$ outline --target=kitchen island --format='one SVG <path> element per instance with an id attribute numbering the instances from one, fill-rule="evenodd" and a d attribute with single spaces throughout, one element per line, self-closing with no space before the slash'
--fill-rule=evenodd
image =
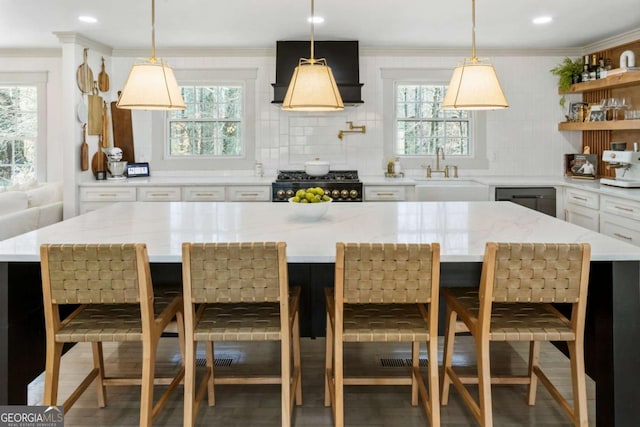
<path id="1" fill-rule="evenodd" d="M 625 243 L 508 202 L 409 202 L 332 204 L 326 216 L 314 223 L 296 219 L 288 203 L 146 203 L 134 202 L 116 204 L 0 243 L 0 405 L 25 403 L 27 383 L 44 369 L 44 337 L 39 274 L 39 246 L 43 243 L 98 243 L 143 242 L 147 244 L 155 286 L 169 280 L 180 280 L 181 242 L 268 241 L 286 241 L 291 281 L 303 285 L 303 305 L 301 316 L 310 316 L 322 303 L 322 287 L 331 285 L 336 241 L 365 242 L 439 242 L 441 246 L 442 286 L 477 284 L 486 241 L 555 242 L 586 242 L 592 245 L 592 266 L 589 294 L 586 342 L 587 371 L 596 382 L 597 424 L 627 426 L 640 419 L 640 390 L 635 383 L 640 376 L 640 248 Z"/>

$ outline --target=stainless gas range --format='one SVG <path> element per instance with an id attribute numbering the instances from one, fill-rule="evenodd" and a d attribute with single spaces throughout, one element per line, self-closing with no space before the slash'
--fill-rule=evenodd
<path id="1" fill-rule="evenodd" d="M 298 189 L 305 189 L 311 187 L 320 187 L 332 198 L 334 202 L 362 202 L 363 184 L 359 179 L 357 171 L 352 171 L 348 170 L 342 171 L 331 171 L 327 174 L 323 176 L 311 176 L 302 171 L 295 170 L 291 171 L 279 171 L 276 181 L 272 183 L 272 202 L 286 202 L 288 198 L 293 197 Z"/>

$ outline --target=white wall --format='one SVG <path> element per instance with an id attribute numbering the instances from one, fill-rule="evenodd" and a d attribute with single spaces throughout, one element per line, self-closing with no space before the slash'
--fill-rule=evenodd
<path id="1" fill-rule="evenodd" d="M 263 161 L 266 173 L 274 173 L 277 169 L 300 168 L 305 160 L 318 157 L 331 161 L 333 168 L 354 168 L 365 174 L 382 174 L 385 162 L 383 155 L 383 111 L 381 68 L 453 68 L 461 58 L 454 56 L 427 56 L 361 55 L 360 79 L 363 84 L 364 105 L 347 108 L 341 113 L 287 113 L 271 103 L 273 92 L 271 85 L 275 80 L 275 56 L 258 54 L 254 56 L 231 56 L 175 57 L 165 58 L 176 69 L 239 68 L 257 68 L 256 95 L 256 159 Z M 557 123 L 563 119 L 563 112 L 558 103 L 557 80 L 548 70 L 564 59 L 560 56 L 496 56 L 493 60 L 510 105 L 509 110 L 487 112 L 487 154 L 490 168 L 483 170 L 460 170 L 461 175 L 562 175 L 562 154 L 579 151 L 581 138 L 579 132 L 557 132 Z M 48 71 L 48 154 L 48 180 L 62 180 L 64 167 L 79 167 L 80 126 L 70 133 L 64 123 L 75 123 L 75 118 L 61 117 L 72 114 L 69 108 L 63 111 L 59 107 L 62 99 L 80 100 L 80 91 L 74 86 L 72 94 L 62 93 L 62 61 L 60 57 L 4 57 L 0 56 L 0 71 Z M 151 160 L 151 113 L 134 111 L 133 115 L 136 161 Z M 110 57 L 105 55 L 111 80 L 111 91 L 103 95 L 106 101 L 116 100 L 118 90 L 122 88 L 134 59 L 130 57 Z M 347 134 L 341 142 L 337 137 L 338 130 L 347 128 L 346 121 L 353 121 L 355 125 L 367 125 L 367 134 Z M 90 50 L 90 62 L 97 79 L 101 53 Z M 65 70 L 75 69 L 81 62 L 81 46 L 76 46 L 72 66 L 66 63 Z M 89 171 L 74 174 L 76 181 L 93 179 Z M 89 137 L 90 156 L 97 146 L 97 137 Z M 188 171 L 180 173 L 221 173 L 225 171 Z M 247 170 L 229 173 L 251 173 Z M 421 174 L 419 170 L 405 172 Z"/>
<path id="2" fill-rule="evenodd" d="M 332 162 L 332 168 L 354 168 L 365 174 L 380 174 L 384 171 L 383 146 L 383 109 L 381 68 L 453 68 L 462 57 L 434 57 L 372 56 L 362 55 L 361 60 L 360 77 L 363 87 L 364 105 L 347 107 L 342 113 L 294 113 L 281 111 L 278 105 L 270 104 L 274 94 L 271 85 L 275 80 L 275 58 L 267 56 L 237 57 L 166 58 L 175 69 L 258 67 L 256 110 L 256 159 L 262 161 L 267 172 L 274 173 L 278 169 L 301 168 L 304 161 L 318 157 Z M 487 156 L 490 161 L 490 168 L 482 170 L 460 170 L 462 175 L 559 175 L 563 173 L 562 154 L 579 151 L 581 138 L 578 132 L 557 132 L 557 123 L 563 119 L 563 112 L 558 102 L 556 77 L 548 71 L 563 59 L 556 56 L 503 56 L 492 58 L 510 105 L 508 110 L 487 112 Z M 133 118 L 137 161 L 148 161 L 151 157 L 150 112 L 135 112 Z M 367 125 L 367 134 L 346 134 L 342 142 L 337 138 L 338 130 L 347 128 L 346 121 L 353 121 L 355 125 Z M 124 81 L 131 62 L 128 58 L 116 58 L 112 63 L 120 69 L 113 71 L 114 79 Z M 418 169 L 408 173 L 421 174 Z"/>

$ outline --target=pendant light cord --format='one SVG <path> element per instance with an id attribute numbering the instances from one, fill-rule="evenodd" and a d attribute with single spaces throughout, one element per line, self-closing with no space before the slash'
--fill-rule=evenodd
<path id="1" fill-rule="evenodd" d="M 472 62 L 477 62 L 475 37 L 476 39 L 475 32 L 475 0 L 472 0 L 472 59 L 471 57 Z"/>
<path id="2" fill-rule="evenodd" d="M 151 62 L 154 63 L 156 62 L 155 36 L 155 0 L 151 0 L 152 4 L 151 11 L 151 28 L 152 32 L 151 55 Z"/>
<path id="3" fill-rule="evenodd" d="M 314 0 L 311 0 L 311 27 L 310 48 L 310 58 L 312 65 L 315 61 L 314 60 L 314 17 L 315 19 L 314 10 Z"/>

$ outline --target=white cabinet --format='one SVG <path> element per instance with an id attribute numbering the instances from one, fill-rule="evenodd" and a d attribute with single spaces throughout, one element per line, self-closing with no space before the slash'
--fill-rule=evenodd
<path id="1" fill-rule="evenodd" d="M 205 186 L 201 187 L 197 187 L 183 187 L 181 192 L 182 194 L 182 200 L 191 202 L 196 201 L 211 202 L 224 201 L 226 197 L 225 192 L 225 186 Z"/>
<path id="2" fill-rule="evenodd" d="M 129 202 L 136 201 L 136 188 L 132 187 L 108 187 L 104 188 L 94 187 L 81 187 L 79 193 L 79 198 L 81 203 L 80 208 L 80 213 L 84 213 L 95 210 L 113 203 L 120 202 Z"/>
<path id="3" fill-rule="evenodd" d="M 640 202 L 606 195 L 602 195 L 600 201 L 601 210 L 600 221 L 600 232 L 623 241 L 640 246 Z"/>
<path id="4" fill-rule="evenodd" d="M 573 224 L 578 225 L 596 232 L 599 231 L 600 221 L 599 223 L 600 216 L 599 212 L 595 210 L 578 206 L 569 206 L 569 204 L 565 210 L 565 220 Z"/>
<path id="5" fill-rule="evenodd" d="M 271 193 L 271 186 L 229 186 L 227 189 L 227 201 L 270 201 Z"/>
<path id="6" fill-rule="evenodd" d="M 179 201 L 181 200 L 181 191 L 180 187 L 139 187 L 137 190 L 137 201 L 154 202 Z"/>
<path id="7" fill-rule="evenodd" d="M 406 186 L 384 186 L 386 185 L 378 186 L 364 186 L 364 201 L 403 201 L 407 200 Z"/>
<path id="8" fill-rule="evenodd" d="M 600 232 L 606 235 L 635 245 L 640 246 L 640 221 L 633 220 L 616 215 L 613 215 L 605 213 L 601 213 L 600 218 Z"/>
<path id="9" fill-rule="evenodd" d="M 571 188 L 565 188 L 565 220 L 569 222 L 597 232 L 599 231 L 600 225 L 600 215 L 599 210 L 600 203 L 598 194 L 582 190 Z"/>

